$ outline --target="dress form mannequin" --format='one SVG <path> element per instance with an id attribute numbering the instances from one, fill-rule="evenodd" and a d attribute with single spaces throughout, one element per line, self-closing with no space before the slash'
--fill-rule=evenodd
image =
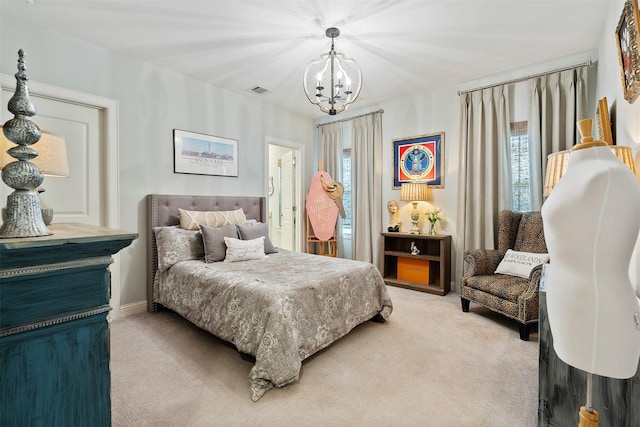
<path id="1" fill-rule="evenodd" d="M 544 230 L 551 261 L 546 271 L 546 280 L 548 315 L 556 353 L 565 363 L 592 374 L 623 379 L 635 376 L 640 356 L 640 327 L 635 323 L 640 309 L 640 302 L 629 276 L 630 261 L 640 228 L 640 185 L 630 169 L 617 159 L 607 144 L 591 137 L 591 119 L 578 122 L 583 141 L 572 149 L 567 170 L 542 207 Z"/>

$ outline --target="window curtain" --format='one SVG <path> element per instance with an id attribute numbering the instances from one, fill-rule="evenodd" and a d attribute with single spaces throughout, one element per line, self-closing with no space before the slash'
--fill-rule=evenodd
<path id="1" fill-rule="evenodd" d="M 342 182 L 342 160 L 343 156 L 342 125 L 341 121 L 318 126 L 318 158 L 322 165 L 322 169 L 330 175 L 334 181 Z M 342 219 L 339 214 L 336 229 L 336 255 L 343 258 L 344 249 L 343 244 Z"/>
<path id="2" fill-rule="evenodd" d="M 352 119 L 352 217 L 353 221 L 352 236 L 353 258 L 357 260 L 369 262 L 377 265 L 380 260 L 380 231 L 382 226 L 381 219 L 382 155 L 382 112 L 377 112 Z"/>
<path id="3" fill-rule="evenodd" d="M 495 248 L 497 240 L 497 219 L 499 210 L 512 207 L 510 162 L 509 113 L 509 95 L 507 86 L 498 86 L 466 93 L 460 96 L 461 119 L 460 132 L 462 143 L 459 165 L 459 179 L 456 266 L 456 278 L 461 277 L 464 267 L 464 253 L 467 249 L 484 248 Z"/>
<path id="4" fill-rule="evenodd" d="M 548 155 L 555 152 L 569 149 L 575 144 L 579 142 L 580 136 L 576 125 L 577 121 L 588 117 L 589 112 L 588 103 L 588 83 L 591 78 L 595 78 L 596 68 L 585 66 L 569 70 L 549 74 L 530 80 L 531 100 L 529 115 L 529 142 L 531 185 L 531 210 L 536 211 L 540 210 L 543 202 L 543 186 Z"/>

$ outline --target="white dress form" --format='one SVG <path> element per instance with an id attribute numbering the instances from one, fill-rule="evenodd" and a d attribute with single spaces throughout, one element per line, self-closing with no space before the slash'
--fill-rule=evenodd
<path id="1" fill-rule="evenodd" d="M 547 308 L 556 354 L 566 363 L 589 373 L 620 379 L 634 377 L 640 357 L 640 329 L 636 324 L 636 313 L 640 313 L 640 302 L 629 276 L 630 261 L 640 228 L 640 185 L 630 169 L 617 159 L 608 145 L 592 145 L 584 142 L 575 146 L 569 157 L 568 168 L 542 207 L 545 236 L 551 261 L 546 271 Z"/>

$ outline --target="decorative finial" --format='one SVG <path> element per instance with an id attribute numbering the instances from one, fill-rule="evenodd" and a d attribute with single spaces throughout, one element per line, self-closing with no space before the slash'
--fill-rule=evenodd
<path id="1" fill-rule="evenodd" d="M 24 58 L 24 53 L 21 48 L 18 53 L 18 71 L 15 75 L 16 81 L 15 93 L 8 103 L 8 109 L 15 116 L 6 122 L 2 129 L 7 139 L 18 145 L 7 150 L 8 154 L 16 160 L 6 165 L 2 171 L 2 181 L 14 190 L 7 198 L 6 217 L 0 229 L 0 238 L 33 237 L 45 236 L 51 234 L 43 221 L 38 195 L 35 189 L 42 184 L 44 177 L 35 165 L 28 161 L 38 156 L 38 152 L 29 146 L 40 140 L 41 134 L 40 129 L 30 118 L 36 114 L 35 107 L 29 98 L 29 93 L 27 84 L 28 80 Z"/>
<path id="2" fill-rule="evenodd" d="M 578 120 L 577 125 L 578 129 L 581 135 L 581 142 L 571 148 L 571 151 L 579 150 L 580 149 L 598 146 L 608 145 L 605 141 L 595 140 L 592 135 L 592 131 L 593 119 L 589 118 L 588 119 Z"/>

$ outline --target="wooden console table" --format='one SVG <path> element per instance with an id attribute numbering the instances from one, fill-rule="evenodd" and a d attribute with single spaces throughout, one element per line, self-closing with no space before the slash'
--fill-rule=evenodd
<path id="1" fill-rule="evenodd" d="M 43 237 L 0 239 L 0 379 L 0 426 L 111 426 L 111 414 L 109 354 L 109 328 L 107 317 L 109 310 L 110 276 L 108 267 L 112 260 L 111 256 L 128 245 L 137 237 L 137 233 L 80 224 L 54 224 L 48 227 L 55 234 Z"/>
<path id="2" fill-rule="evenodd" d="M 382 232 L 382 239 L 381 263 L 383 278 L 386 284 L 445 296 L 450 290 L 451 272 L 451 235 L 443 235 L 413 234 L 397 232 Z M 426 273 L 422 283 L 412 280 L 402 280 L 399 276 L 399 261 L 403 259 L 410 261 L 418 268 L 422 265 Z M 411 255 L 411 246 L 412 242 L 419 251 L 418 255 Z"/>

